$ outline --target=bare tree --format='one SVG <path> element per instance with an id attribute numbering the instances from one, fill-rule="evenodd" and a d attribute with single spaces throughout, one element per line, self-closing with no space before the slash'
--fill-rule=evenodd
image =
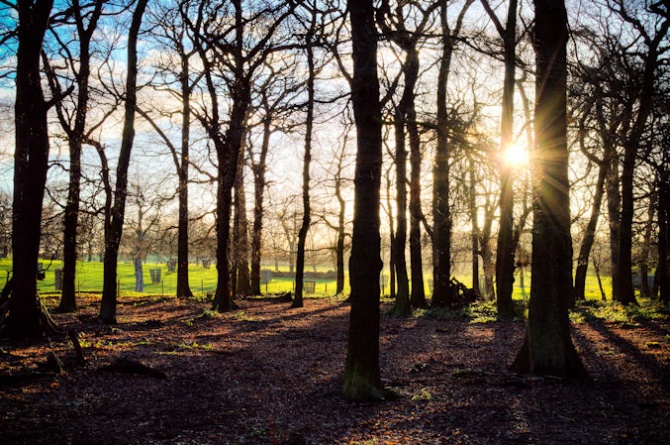
<path id="1" fill-rule="evenodd" d="M 69 149 L 69 185 L 63 220 L 64 234 L 63 271 L 61 300 L 58 308 L 59 312 L 73 312 L 77 310 L 75 294 L 75 275 L 78 243 L 77 239 L 80 201 L 81 165 L 82 149 L 93 128 L 87 128 L 87 120 L 90 104 L 91 45 L 93 36 L 97 29 L 106 0 L 99 0 L 89 4 L 80 4 L 79 0 L 73 0 L 68 14 L 60 20 L 62 24 L 50 27 L 54 38 L 61 46 L 59 54 L 69 68 L 77 89 L 72 111 L 68 112 L 65 102 L 59 102 L 56 107 L 59 122 L 67 137 Z M 58 77 L 51 67 L 45 53 L 44 59 L 52 94 L 57 95 L 63 91 Z M 73 43 L 77 48 L 69 48 L 70 41 L 61 37 L 58 29 L 63 26 L 74 26 L 77 39 Z M 78 54 L 77 58 L 72 54 Z"/>
<path id="2" fill-rule="evenodd" d="M 315 57 L 315 40 L 319 38 L 317 34 L 317 16 L 316 5 L 305 5 L 310 11 L 309 23 L 305 35 L 304 49 L 306 53 L 308 76 L 306 84 L 307 96 L 305 123 L 305 136 L 302 181 L 302 194 L 303 212 L 301 225 L 298 235 L 296 266 L 296 283 L 295 294 L 292 307 L 296 308 L 303 307 L 303 286 L 305 255 L 305 246 L 307 235 L 311 222 L 310 181 L 310 169 L 312 158 L 312 144 L 314 121 L 315 93 L 315 83 L 317 72 Z"/>
<path id="3" fill-rule="evenodd" d="M 105 247 L 103 291 L 99 316 L 100 320 L 109 324 L 116 323 L 117 279 L 117 265 L 120 242 L 122 237 L 127 193 L 128 171 L 135 134 L 135 119 L 137 100 L 137 45 L 142 19 L 148 0 L 138 0 L 132 15 L 132 20 L 128 35 L 126 92 L 125 113 L 121 144 L 116 173 L 116 180 L 113 205 L 110 216 L 111 218 L 109 230 L 105 235 Z"/>
<path id="4" fill-rule="evenodd" d="M 613 0 L 608 2 L 611 6 L 612 10 L 633 27 L 646 46 L 646 53 L 642 55 L 642 60 L 644 69 L 639 94 L 639 102 L 636 115 L 629 133 L 623 142 L 624 154 L 621 176 L 622 205 L 621 209 L 620 234 L 618 247 L 619 261 L 618 282 L 618 294 L 613 297 L 624 304 L 636 303 L 632 281 L 632 226 L 634 214 L 634 170 L 641 141 L 651 112 L 656 80 L 656 71 L 661 53 L 669 50 L 666 44 L 670 27 L 670 5 L 666 2 L 660 2 L 650 3 L 645 13 L 651 15 L 651 31 L 633 11 L 623 0 Z"/>
<path id="5" fill-rule="evenodd" d="M 410 2 L 399 2 L 392 12 L 389 1 L 384 0 L 376 17 L 381 31 L 405 53 L 405 59 L 402 64 L 402 71 L 404 79 L 404 86 L 401 98 L 395 109 L 394 122 L 396 149 L 396 187 L 398 195 L 398 224 L 394 249 L 399 267 L 399 290 L 396 300 L 395 312 L 407 315 L 411 310 L 410 304 L 415 307 L 427 307 L 425 294 L 422 264 L 420 225 L 421 219 L 420 181 L 421 171 L 421 144 L 416 109 L 416 87 L 419 80 L 420 61 L 419 54 L 419 45 L 428 28 L 432 26 L 434 19 L 433 13 L 439 6 L 439 2 L 433 3 L 424 10 Z M 411 169 L 409 182 L 410 186 L 409 208 L 410 212 L 410 262 L 412 274 L 411 298 L 406 289 L 403 269 L 406 229 L 406 162 L 407 156 L 406 139 L 409 134 L 410 160 Z M 408 15 L 416 20 L 415 29 L 409 30 L 406 26 Z"/>
<path id="6" fill-rule="evenodd" d="M 535 0 L 535 25 L 533 39 L 536 55 L 537 76 L 536 80 L 535 145 L 533 160 L 534 186 L 531 294 L 525 342 L 513 365 L 513 369 L 518 372 L 545 374 L 576 378 L 586 376 L 586 371 L 571 340 L 568 313 L 569 297 L 572 291 L 572 243 L 570 231 L 570 210 L 568 170 L 567 121 L 566 103 L 567 99 L 567 14 L 563 0 Z"/>
<path id="7" fill-rule="evenodd" d="M 351 306 L 344 388 L 344 397 L 353 400 L 382 399 L 388 395 L 381 382 L 379 362 L 380 287 L 378 278 L 382 267 L 380 256 L 380 188 L 382 163 L 381 108 L 379 98 L 379 82 L 377 72 L 377 36 L 374 20 L 374 8 L 371 0 L 348 1 L 353 49 L 354 76 L 352 80 L 352 98 L 357 131 L 357 153 L 355 181 L 354 223 L 350 264 Z"/>
<path id="8" fill-rule="evenodd" d="M 434 162 L 433 175 L 433 272 L 434 285 L 432 300 L 432 304 L 436 306 L 446 306 L 452 303 L 450 291 L 451 257 L 451 232 L 452 224 L 449 203 L 450 175 L 449 159 L 451 155 L 451 149 L 449 139 L 449 113 L 447 103 L 447 91 L 452 58 L 458 37 L 461 31 L 465 14 L 475 0 L 466 0 L 457 17 L 456 23 L 452 30 L 449 24 L 448 17 L 448 0 L 440 0 L 441 57 L 439 62 L 436 98 L 436 131 L 437 137 Z"/>
<path id="9" fill-rule="evenodd" d="M 235 182 L 238 159 L 242 148 L 251 97 L 252 87 L 256 74 L 275 53 L 295 46 L 291 41 L 281 41 L 280 32 L 289 33 L 282 25 L 292 15 L 298 3 L 272 3 L 257 5 L 260 9 L 253 11 L 246 11 L 240 0 L 229 2 L 198 3 L 196 16 L 186 19 L 194 37 L 194 44 L 202 63 L 207 96 L 209 101 L 209 109 L 199 111 L 196 116 L 205 129 L 216 150 L 218 166 L 217 203 L 217 289 L 213 305 L 220 312 L 229 311 L 234 307 L 230 291 L 230 269 L 228 253 L 230 234 L 230 220 L 232 204 L 232 192 Z M 216 78 L 225 83 L 229 100 L 227 127 L 223 130 L 220 107 L 221 95 L 219 85 L 215 82 Z M 265 27 L 264 34 L 256 40 L 249 38 L 251 24 Z M 225 15 L 232 20 L 218 20 Z M 254 22 L 248 19 L 248 15 L 255 17 Z"/>
<path id="10" fill-rule="evenodd" d="M 42 308 L 37 292 L 37 264 L 40 242 L 40 228 L 43 199 L 48 167 L 49 139 L 47 123 L 47 111 L 61 97 L 55 97 L 49 101 L 44 98 L 41 79 L 40 58 L 43 41 L 49 22 L 53 2 L 49 0 L 39 0 L 34 2 L 18 1 L 14 6 L 18 16 L 18 26 L 16 33 L 18 44 L 16 74 L 15 129 L 13 217 L 12 226 L 13 277 L 8 285 L 11 291 L 5 328 L 9 337 L 16 339 L 40 337 L 47 331 L 53 328 L 47 313 Z M 0 315 L 0 326 L 5 316 L 4 311 Z"/>

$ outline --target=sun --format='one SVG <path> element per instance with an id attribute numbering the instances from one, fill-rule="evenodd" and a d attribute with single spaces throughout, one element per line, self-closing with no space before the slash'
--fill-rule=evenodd
<path id="1" fill-rule="evenodd" d="M 512 166 L 521 166 L 529 164 L 529 154 L 527 149 L 524 145 L 517 143 L 513 143 L 504 150 L 503 157 L 505 164 Z"/>

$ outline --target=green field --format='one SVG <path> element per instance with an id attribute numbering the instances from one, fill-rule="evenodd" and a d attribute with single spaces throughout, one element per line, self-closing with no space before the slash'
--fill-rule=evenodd
<path id="1" fill-rule="evenodd" d="M 166 263 L 145 263 L 143 267 L 144 285 L 144 291 L 141 295 L 174 295 L 176 292 L 177 276 L 176 272 L 169 272 Z M 101 293 L 103 286 L 103 264 L 99 262 L 87 262 L 81 261 L 77 263 L 76 288 L 79 293 Z M 201 265 L 189 264 L 189 281 L 192 291 L 197 295 L 215 291 L 217 276 L 216 268 L 212 266 L 207 269 Z M 120 262 L 118 266 L 117 273 L 120 296 L 138 295 L 135 291 L 135 274 L 133 264 L 129 262 Z M 38 291 L 42 294 L 52 294 L 61 292 L 55 289 L 55 271 L 62 268 L 62 261 L 58 260 L 50 261 L 45 259 L 41 262 L 46 272 L 45 279 L 38 281 Z M 294 280 L 290 278 L 273 278 L 269 283 L 261 285 L 261 290 L 266 293 L 273 294 L 294 290 Z M 334 295 L 336 287 L 335 280 L 315 279 L 315 295 Z M 0 259 L 0 287 L 4 286 L 9 272 L 12 268 L 11 259 Z M 150 272 L 153 269 L 160 269 L 160 282 L 152 284 Z M 347 285 L 344 292 L 348 292 Z"/>
<path id="2" fill-rule="evenodd" d="M 143 268 L 144 276 L 144 291 L 141 295 L 175 295 L 177 274 L 169 271 L 166 263 L 145 263 Z M 89 262 L 79 261 L 77 265 L 76 287 L 78 292 L 88 294 L 102 293 L 103 273 L 103 266 L 101 262 Z M 217 275 L 214 265 L 207 269 L 200 265 L 190 264 L 189 269 L 189 280 L 192 291 L 197 295 L 207 294 L 215 291 Z M 134 268 L 131 262 L 120 262 L 117 267 L 120 296 L 136 295 Z M 62 261 L 42 260 L 42 265 L 46 271 L 44 280 L 38 281 L 38 289 L 41 294 L 59 294 L 55 287 L 55 271 L 62 268 Z M 295 284 L 292 278 L 274 277 L 269 283 L 260 285 L 263 293 L 274 294 L 294 290 Z M 316 279 L 314 296 L 330 296 L 335 294 L 336 280 Z M 514 298 L 519 300 L 528 298 L 530 290 L 530 273 L 525 273 L 524 280 L 525 285 L 522 289 L 520 276 L 516 275 L 514 286 Z M 596 276 L 587 276 L 586 299 L 601 300 Z M 11 266 L 11 259 L 0 259 L 0 287 L 4 285 Z M 160 269 L 160 281 L 152 284 L 150 273 L 151 269 Z M 603 277 L 603 285 L 608 296 L 611 297 L 611 281 L 609 277 Z M 458 276 L 457 278 L 469 287 L 472 283 L 471 276 Z M 426 291 L 429 296 L 432 276 L 425 274 Z M 345 275 L 345 295 L 349 292 L 348 276 Z M 389 293 L 388 284 L 384 288 L 385 295 Z M 385 276 L 388 271 L 384 270 Z"/>

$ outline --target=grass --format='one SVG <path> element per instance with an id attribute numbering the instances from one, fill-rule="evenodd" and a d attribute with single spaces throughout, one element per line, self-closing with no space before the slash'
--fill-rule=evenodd
<path id="1" fill-rule="evenodd" d="M 639 306 L 631 305 L 625 306 L 617 302 L 590 300 L 579 302 L 575 311 L 571 312 L 571 322 L 580 323 L 596 320 L 614 322 L 625 324 L 633 324 L 645 321 L 666 321 L 670 320 L 670 310 L 658 302 L 647 299 L 638 297 Z"/>
<path id="2" fill-rule="evenodd" d="M 669 310 L 651 302 L 640 299 L 640 306 L 632 306 L 626 307 L 616 303 L 602 301 L 596 277 L 588 275 L 585 292 L 586 299 L 571 315 L 572 322 L 582 322 L 590 320 L 603 320 L 633 323 L 637 320 L 667 320 L 670 315 Z M 135 277 L 133 263 L 129 262 L 119 262 L 117 272 L 120 296 L 170 296 L 176 293 L 177 273 L 168 271 L 166 263 L 146 263 L 143 267 L 145 284 L 143 293 L 135 293 Z M 426 316 L 447 319 L 466 319 L 473 323 L 487 323 L 495 320 L 497 315 L 494 301 L 476 303 L 459 310 L 436 309 L 415 311 L 415 316 Z M 77 265 L 76 287 L 79 294 L 101 294 L 103 285 L 103 266 L 101 262 L 89 262 L 79 261 Z M 206 299 L 216 288 L 217 276 L 216 267 L 205 268 L 201 265 L 189 264 L 189 281 L 196 298 Z M 58 296 L 61 292 L 55 289 L 55 271 L 62 268 L 62 261 L 57 260 L 51 261 L 43 260 L 42 264 L 46 272 L 44 280 L 38 281 L 38 291 L 43 295 Z M 523 281 L 525 286 L 521 286 L 521 279 L 517 275 L 514 284 L 513 297 L 517 305 L 517 313 L 522 317 L 530 291 L 530 274 L 526 273 Z M 295 290 L 294 279 L 285 277 L 273 277 L 269 283 L 263 283 L 260 289 L 266 294 L 277 294 Z M 315 279 L 315 293 L 305 297 L 320 297 L 333 296 L 336 288 L 336 280 L 324 279 Z M 0 259 L 0 289 L 4 284 L 12 266 L 11 259 Z M 152 284 L 150 274 L 151 269 L 160 269 L 161 282 Z M 603 284 L 606 294 L 611 298 L 611 281 L 609 277 L 603 277 Z M 471 286 L 473 280 L 468 276 L 456 276 L 464 285 Z M 426 293 L 430 296 L 430 274 L 425 274 Z M 349 293 L 348 276 L 345 275 L 345 296 Z M 383 298 L 382 302 L 393 302 L 387 298 Z M 383 290 L 388 294 L 388 285 Z M 243 312 L 239 317 L 244 318 Z"/>
<path id="3" fill-rule="evenodd" d="M 147 263 L 143 264 L 144 292 L 140 293 L 135 292 L 135 276 L 134 267 L 131 262 L 119 262 L 117 268 L 117 274 L 119 286 L 119 292 L 121 296 L 157 295 L 174 295 L 176 292 L 177 276 L 176 272 L 169 272 L 166 263 Z M 78 261 L 77 265 L 75 286 L 79 294 L 98 294 L 102 292 L 103 284 L 103 266 L 101 262 L 92 262 Z M 207 269 L 201 265 L 189 264 L 189 281 L 192 292 L 198 296 L 203 297 L 207 294 L 215 291 L 217 280 L 217 272 L 214 265 Z M 43 295 L 60 293 L 55 287 L 55 269 L 62 269 L 62 261 L 58 260 L 51 261 L 43 259 L 42 263 L 45 270 L 45 279 L 38 281 L 38 291 Z M 269 294 L 276 294 L 288 291 L 294 291 L 295 286 L 293 278 L 274 277 L 268 284 L 263 283 L 260 287 L 262 291 Z M 315 296 L 321 296 L 334 295 L 336 288 L 336 280 L 315 279 Z M 11 259 L 0 259 L 0 288 L 6 283 L 7 273 L 12 267 Z M 160 269 L 161 279 L 159 283 L 152 284 L 150 274 L 151 269 Z M 348 294 L 348 281 L 344 287 Z"/>

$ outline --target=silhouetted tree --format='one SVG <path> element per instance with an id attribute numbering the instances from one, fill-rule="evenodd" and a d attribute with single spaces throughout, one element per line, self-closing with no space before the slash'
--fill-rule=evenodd
<path id="1" fill-rule="evenodd" d="M 522 348 L 513 365 L 513 369 L 518 372 L 555 375 L 563 377 L 585 377 L 586 371 L 571 340 L 568 313 L 568 307 L 572 290 L 572 241 L 570 231 L 570 204 L 569 195 L 566 98 L 567 92 L 566 46 L 568 38 L 567 14 L 563 0 L 535 0 L 535 24 L 533 41 L 535 48 L 537 73 L 536 84 L 535 131 L 536 139 L 533 160 L 534 187 L 531 292 L 526 337 Z"/>
<path id="2" fill-rule="evenodd" d="M 344 396 L 351 400 L 383 399 L 387 394 L 382 385 L 379 364 L 379 354 L 380 290 L 379 277 L 382 267 L 380 255 L 380 188 L 382 163 L 381 110 L 379 96 L 379 82 L 377 72 L 377 35 L 374 19 L 374 9 L 372 0 L 350 0 L 348 4 L 351 26 L 354 72 L 352 83 L 352 97 L 357 133 L 358 148 L 356 161 L 353 236 L 350 263 L 351 306 L 344 388 Z"/>
<path id="3" fill-rule="evenodd" d="M 111 209 L 109 230 L 105 235 L 104 274 L 103 281 L 103 290 L 99 318 L 105 323 L 111 324 L 116 323 L 117 281 L 117 267 L 119 248 L 123 231 L 127 193 L 129 163 L 135 135 L 135 118 L 137 103 L 137 43 L 143 16 L 149 0 L 138 0 L 132 15 L 131 25 L 128 33 L 125 112 L 121 144 L 117 168 L 113 205 Z"/>
<path id="4" fill-rule="evenodd" d="M 56 97 L 49 101 L 45 100 L 42 88 L 40 62 L 43 40 L 48 26 L 53 0 L 36 0 L 32 1 L 17 1 L 15 6 L 18 17 L 16 62 L 15 137 L 13 215 L 12 228 L 13 276 L 10 283 L 9 312 L 6 319 L 6 331 L 9 337 L 16 339 L 40 337 L 51 328 L 48 316 L 43 310 L 37 292 L 37 268 L 41 229 L 42 205 L 47 174 L 49 149 L 49 137 L 47 123 L 47 110 L 60 98 Z"/>

